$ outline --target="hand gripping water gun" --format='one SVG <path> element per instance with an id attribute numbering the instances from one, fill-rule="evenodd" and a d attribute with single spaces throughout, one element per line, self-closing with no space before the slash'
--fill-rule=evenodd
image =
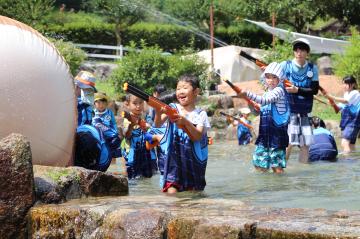
<path id="1" fill-rule="evenodd" d="M 246 97 L 243 98 L 247 101 L 248 105 L 252 107 L 255 111 L 259 112 L 260 110 L 260 106 L 255 102 Z M 242 92 L 241 88 L 238 88 L 240 87 L 234 85 L 233 83 L 228 80 L 221 79 L 224 81 L 237 93 L 238 93 L 238 94 Z M 221 76 L 218 72 L 214 71 L 216 74 L 222 78 L 222 74 Z"/>
<path id="2" fill-rule="evenodd" d="M 245 127 L 249 129 L 253 129 L 253 126 L 245 122 L 239 118 L 236 117 L 228 114 L 224 112 L 220 112 L 221 115 L 232 118 L 235 120 L 236 120 L 241 124 L 245 126 Z"/>
<path id="3" fill-rule="evenodd" d="M 142 129 L 145 133 L 147 129 L 146 122 L 145 120 L 140 118 L 138 119 L 137 119 L 130 114 L 130 113 L 126 111 L 122 111 L 121 114 L 122 117 L 127 119 L 128 120 L 132 123 L 134 124 L 138 124 L 141 129 Z"/>
<path id="4" fill-rule="evenodd" d="M 266 63 L 253 57 L 247 53 L 243 51 L 240 51 L 240 56 L 242 56 L 247 59 L 255 63 L 257 66 L 262 67 L 266 67 L 267 65 Z M 319 88 L 323 95 L 328 99 L 331 106 L 332 106 L 336 113 L 337 113 L 341 110 L 340 109 L 332 99 L 327 96 L 327 93 L 325 89 L 319 85 Z M 291 87 L 293 86 L 291 82 L 290 81 L 286 79 L 284 82 L 285 87 Z"/>
<path id="5" fill-rule="evenodd" d="M 160 111 L 167 115 L 172 122 L 179 117 L 179 115 L 176 109 L 171 107 L 158 99 L 158 98 L 151 96 L 148 94 L 142 91 L 136 87 L 128 83 L 125 83 L 123 89 L 127 92 L 136 96 L 142 99 L 147 102 L 148 105 L 152 107 L 158 111 Z M 190 138 L 193 138 L 191 132 L 185 127 L 184 126 L 183 130 L 188 134 Z"/>

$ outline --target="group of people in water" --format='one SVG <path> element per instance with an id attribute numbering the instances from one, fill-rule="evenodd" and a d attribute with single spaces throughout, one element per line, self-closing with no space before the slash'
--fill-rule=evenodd
<path id="1" fill-rule="evenodd" d="M 106 171 L 113 159 L 121 156 L 125 159 L 128 178 L 151 177 L 155 172 L 160 172 L 160 186 L 163 192 L 171 194 L 181 191 L 193 190 L 198 191 L 204 190 L 206 184 L 205 175 L 208 156 L 208 139 L 207 135 L 210 125 L 207 113 L 196 106 L 196 100 L 200 92 L 199 80 L 194 75 L 183 75 L 178 79 L 174 96 L 167 103 L 176 113 L 171 115 L 161 108 L 156 110 L 152 109 L 145 116 L 145 101 L 140 97 L 127 92 L 124 103 L 128 112 L 123 113 L 123 133 L 124 137 L 121 142 L 113 113 L 107 107 L 109 100 L 106 94 L 96 92 L 94 75 L 83 70 L 75 77 L 76 93 L 78 97 L 78 125 L 76 139 L 75 165 L 97 170 Z M 261 96 L 247 90 L 240 90 L 237 95 L 260 105 L 260 118 L 259 129 L 252 161 L 256 169 L 264 171 L 271 169 L 276 173 L 283 173 L 294 145 L 300 147 L 299 160 L 303 162 L 322 160 L 335 161 L 338 153 L 335 140 L 320 118 L 311 116 L 314 95 L 318 94 L 319 86 L 318 68 L 307 60 L 310 50 L 310 43 L 301 37 L 293 42 L 294 59 L 280 63 L 273 62 L 262 69 L 261 81 L 267 90 Z M 344 99 L 327 94 L 328 98 L 341 102 L 341 114 L 342 146 L 345 153 L 353 150 L 360 127 L 360 94 L 354 77 L 348 76 L 343 79 L 344 91 Z M 253 135 L 245 124 L 249 126 L 248 115 L 255 109 L 241 108 L 242 117 L 238 123 L 238 138 L 240 146 L 251 142 Z M 153 95 L 160 98 L 165 91 L 164 86 L 158 85 Z"/>

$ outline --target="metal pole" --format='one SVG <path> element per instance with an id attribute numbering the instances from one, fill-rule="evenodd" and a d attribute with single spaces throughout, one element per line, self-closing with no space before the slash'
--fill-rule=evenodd
<path id="1" fill-rule="evenodd" d="M 210 37 L 211 35 L 210 41 L 211 57 L 211 73 L 214 69 L 214 55 L 213 51 L 214 45 L 214 26 L 213 19 L 214 21 L 213 16 L 213 1 L 211 1 L 210 10 Z"/>
<path id="2" fill-rule="evenodd" d="M 275 27 L 275 20 L 276 22 L 275 16 L 275 12 L 272 12 L 272 27 Z M 275 46 L 275 36 L 276 35 L 272 34 L 272 43 L 273 49 Z"/>

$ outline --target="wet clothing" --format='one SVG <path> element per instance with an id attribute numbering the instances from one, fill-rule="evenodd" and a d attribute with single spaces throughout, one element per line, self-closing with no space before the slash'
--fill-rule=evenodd
<path id="1" fill-rule="evenodd" d="M 91 125 L 93 114 L 93 109 L 92 105 L 89 104 L 82 101 L 81 97 L 78 97 L 77 100 L 78 119 L 78 126 L 85 125 L 83 124 Z"/>
<path id="2" fill-rule="evenodd" d="M 308 146 L 312 144 L 314 139 L 313 138 L 313 134 L 310 120 L 311 120 L 310 116 L 307 115 L 309 114 L 301 114 L 291 113 L 290 117 L 290 121 L 288 126 L 289 144 L 294 145 L 300 146 L 301 147 L 305 145 Z"/>
<path id="3" fill-rule="evenodd" d="M 289 140 L 289 144 L 301 146 L 307 145 L 308 147 L 313 142 L 312 131 L 310 124 L 309 114 L 312 112 L 313 102 L 313 95 L 318 94 L 319 84 L 318 68 L 314 64 L 307 62 L 302 66 L 298 65 L 295 60 L 290 61 L 285 61 L 281 63 L 286 77 L 290 82 L 298 88 L 298 93 L 289 93 L 288 98 L 291 112 L 290 121 L 288 128 Z"/>
<path id="4" fill-rule="evenodd" d="M 286 168 L 286 161 L 285 157 L 287 152 L 283 149 L 269 148 L 267 148 L 261 145 L 257 145 L 254 152 L 253 159 L 252 161 L 254 166 L 266 169 L 273 168 Z"/>
<path id="5" fill-rule="evenodd" d="M 245 145 L 249 144 L 252 138 L 252 136 L 249 128 L 240 123 L 239 122 L 237 128 L 237 132 L 238 144 L 241 145 Z M 245 119 L 246 118 L 241 118 L 245 123 L 250 124 L 252 123 L 250 121 Z"/>
<path id="6" fill-rule="evenodd" d="M 103 136 L 102 132 L 95 127 L 90 125 L 82 125 L 77 127 L 76 133 L 75 146 L 75 156 L 74 165 L 94 170 L 105 171 L 107 170 L 111 162 L 112 156 L 111 158 L 110 150 L 107 145 Z"/>
<path id="7" fill-rule="evenodd" d="M 150 151 L 146 149 L 145 132 L 141 128 L 137 126 L 132 130 L 131 137 L 128 139 L 124 138 L 121 144 L 122 154 L 126 161 L 126 163 L 128 178 L 131 179 L 139 177 L 146 177 L 148 178 L 153 176 L 157 169 L 157 165 L 156 160 L 153 159 Z M 124 119 L 124 135 L 127 129 L 130 122 L 126 119 Z"/>
<path id="8" fill-rule="evenodd" d="M 311 162 L 323 160 L 330 161 L 336 161 L 336 158 L 338 154 L 338 152 L 335 140 L 331 133 L 326 129 L 321 127 L 317 127 L 319 128 L 314 129 L 313 133 L 314 135 L 314 143 L 310 145 L 309 150 L 309 161 Z"/>
<path id="9" fill-rule="evenodd" d="M 101 112 L 95 109 L 94 112 L 94 116 L 92 120 L 92 125 L 96 127 L 100 130 L 101 130 L 108 145 L 111 151 L 112 157 L 114 158 L 121 157 L 120 138 L 119 138 L 117 126 L 114 115 L 112 111 L 108 109 L 105 109 L 105 111 Z"/>
<path id="10" fill-rule="evenodd" d="M 291 61 L 285 61 L 281 63 L 285 76 L 291 83 L 299 88 L 299 93 L 289 93 L 288 96 L 290 107 L 291 113 L 302 114 L 311 113 L 313 104 L 313 95 L 317 94 L 319 87 L 319 80 L 317 67 L 314 64 L 307 62 L 302 66 L 300 66 L 293 60 Z"/>
<path id="11" fill-rule="evenodd" d="M 344 95 L 344 97 L 348 102 L 349 103 L 345 105 L 341 105 L 341 116 L 340 127 L 342 131 L 342 138 L 349 140 L 351 144 L 355 144 L 357 139 L 357 136 L 360 130 L 360 93 L 356 90 L 354 90 L 349 93 L 347 91 Z"/>
<path id="12" fill-rule="evenodd" d="M 257 145 L 261 144 L 265 147 L 272 148 L 281 148 L 285 149 L 288 145 L 287 123 L 288 125 L 290 111 L 285 91 L 283 87 L 279 85 L 272 90 L 267 92 L 262 96 L 256 95 L 250 92 L 247 92 L 247 96 L 252 100 L 262 105 L 260 109 L 260 117 L 259 134 L 257 139 L 255 143 Z"/>
<path id="13" fill-rule="evenodd" d="M 267 169 L 270 167 L 279 167 L 284 168 L 286 167 L 285 156 L 285 151 L 288 144 L 287 126 L 289 119 L 290 111 L 285 90 L 281 83 L 273 89 L 266 92 L 263 96 L 259 96 L 247 91 L 248 97 L 261 105 L 260 112 L 259 134 L 255 144 L 257 145 L 253 157 L 253 162 L 254 166 Z"/>
<path id="14" fill-rule="evenodd" d="M 163 191 L 167 191 L 168 187 L 176 187 L 178 191 L 195 190 L 204 190 L 206 184 L 205 177 L 208 155 L 208 146 L 207 131 L 210 127 L 210 125 L 206 112 L 200 109 L 195 109 L 194 111 L 186 115 L 186 118 L 195 125 L 199 125 L 204 127 L 203 135 L 200 140 L 193 142 L 187 134 L 174 123 L 169 122 L 167 125 L 166 131 L 160 143 L 165 155 L 166 155 L 164 162 L 164 180 Z M 178 110 L 181 115 L 181 112 L 178 104 L 170 104 L 170 106 Z"/>

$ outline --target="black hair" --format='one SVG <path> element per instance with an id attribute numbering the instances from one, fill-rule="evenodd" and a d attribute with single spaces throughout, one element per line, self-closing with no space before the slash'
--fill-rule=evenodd
<path id="1" fill-rule="evenodd" d="M 166 91 L 160 94 L 159 99 L 163 102 L 167 104 L 169 104 L 175 102 L 176 102 L 177 98 L 176 97 L 176 93 L 172 90 L 170 91 Z"/>
<path id="2" fill-rule="evenodd" d="M 300 42 L 298 42 L 294 44 L 293 47 L 293 51 L 296 51 L 298 49 L 307 51 L 308 53 L 310 52 L 310 48 L 309 45 L 305 44 L 307 43 Z"/>
<path id="3" fill-rule="evenodd" d="M 357 89 L 357 85 L 356 78 L 351 75 L 347 75 L 349 76 L 345 76 L 342 81 L 343 81 L 343 83 L 350 85 L 350 84 L 354 84 L 353 87 L 353 89 Z"/>
<path id="4" fill-rule="evenodd" d="M 323 127 L 321 128 L 326 128 L 325 122 L 320 118 L 316 116 L 313 116 L 312 119 L 312 124 L 314 128 Z"/>
<path id="5" fill-rule="evenodd" d="M 77 166 L 83 167 L 89 169 L 96 169 L 97 166 L 100 158 L 100 147 L 99 149 L 97 140 L 91 133 L 87 132 L 80 132 L 76 134 L 75 141 L 75 156 L 74 165 Z"/>
<path id="6" fill-rule="evenodd" d="M 182 81 L 189 83 L 190 83 L 194 90 L 197 88 L 200 88 L 200 84 L 199 80 L 196 76 L 188 74 L 183 74 L 185 75 L 180 76 L 178 80 L 177 79 L 177 83 L 181 82 Z"/>
<path id="7" fill-rule="evenodd" d="M 154 92 L 158 93 L 159 94 L 160 94 L 166 91 L 166 87 L 162 84 L 157 84 L 154 89 Z"/>

